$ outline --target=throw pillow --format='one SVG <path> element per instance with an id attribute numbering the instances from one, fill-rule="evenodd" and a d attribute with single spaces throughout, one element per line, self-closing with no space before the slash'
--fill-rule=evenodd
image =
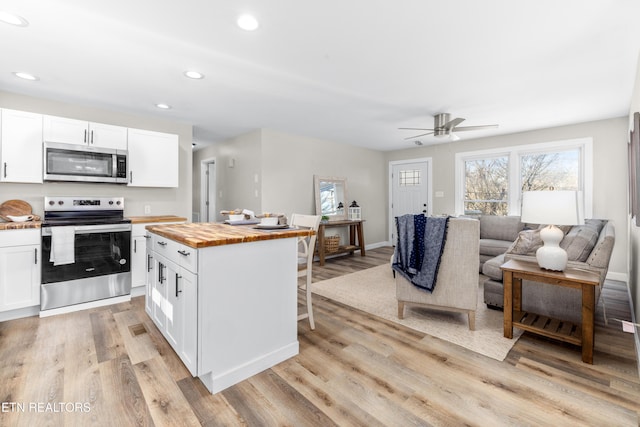
<path id="1" fill-rule="evenodd" d="M 561 242 L 560 247 L 566 250 L 569 261 L 576 261 L 585 262 L 588 258 L 598 240 L 599 234 L 605 224 L 603 220 L 585 219 L 585 225 L 573 226 L 571 230 Z"/>
<path id="2" fill-rule="evenodd" d="M 516 254 L 523 254 L 530 255 L 535 254 L 538 248 L 542 247 L 543 243 L 540 237 L 540 228 L 535 230 L 524 230 L 519 233 L 517 239 L 508 252 Z"/>

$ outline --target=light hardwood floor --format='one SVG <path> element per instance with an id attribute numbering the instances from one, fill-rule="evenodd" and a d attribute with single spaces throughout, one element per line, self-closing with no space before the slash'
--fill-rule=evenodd
<path id="1" fill-rule="evenodd" d="M 299 322 L 299 355 L 213 396 L 198 381 L 192 378 L 145 313 L 142 297 L 127 303 L 42 319 L 34 317 L 0 323 L 0 426 L 168 426 L 191 425 L 305 426 L 508 425 L 582 425 L 635 426 L 639 425 L 640 386 L 632 334 L 621 333 L 619 324 L 604 325 L 601 302 L 597 309 L 596 344 L 593 365 L 582 364 L 579 348 L 525 333 L 502 363 L 449 343 L 317 296 L 314 300 L 317 330 L 310 331 L 307 319 Z M 324 267 L 314 266 L 314 282 L 389 262 L 391 247 L 368 251 L 365 258 L 356 255 L 328 261 Z M 608 317 L 629 319 L 627 289 L 613 282 L 603 289 Z"/>

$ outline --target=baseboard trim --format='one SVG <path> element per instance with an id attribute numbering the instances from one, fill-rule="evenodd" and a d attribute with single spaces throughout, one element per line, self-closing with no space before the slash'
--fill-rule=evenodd
<path id="1" fill-rule="evenodd" d="M 379 242 L 371 244 L 365 244 L 365 249 L 367 250 L 371 250 L 383 247 L 387 247 L 392 245 L 391 244 L 389 241 L 382 241 L 384 242 Z"/>
<path id="2" fill-rule="evenodd" d="M 607 281 L 608 280 L 612 280 L 619 281 L 629 284 L 628 278 L 628 274 L 624 273 L 616 272 L 611 272 L 609 271 L 606 276 Z"/>
<path id="3" fill-rule="evenodd" d="M 212 372 L 207 373 L 199 376 L 200 380 L 211 393 L 215 394 L 235 384 L 274 366 L 275 365 L 299 354 L 299 345 L 298 340 L 263 356 L 223 373 L 218 374 L 214 377 Z"/>

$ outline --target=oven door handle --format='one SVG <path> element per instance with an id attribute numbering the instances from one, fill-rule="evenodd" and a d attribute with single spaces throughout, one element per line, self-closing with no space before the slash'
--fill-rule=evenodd
<path id="1" fill-rule="evenodd" d="M 106 224 L 102 225 L 97 225 L 75 226 L 74 230 L 76 234 L 89 234 L 93 233 L 114 232 L 131 231 L 131 224 Z M 51 236 L 51 227 L 43 227 L 41 231 L 43 236 Z"/>

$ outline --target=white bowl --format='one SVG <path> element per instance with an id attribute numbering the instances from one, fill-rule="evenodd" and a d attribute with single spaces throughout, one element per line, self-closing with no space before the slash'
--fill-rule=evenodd
<path id="1" fill-rule="evenodd" d="M 30 220 L 33 219 L 33 215 L 31 215 L 15 216 L 7 215 L 7 216 L 11 221 L 16 222 L 25 222 Z"/>
<path id="2" fill-rule="evenodd" d="M 237 221 L 241 221 L 245 219 L 245 218 L 244 214 L 230 214 L 229 216 L 229 220 L 233 222 Z"/>
<path id="3" fill-rule="evenodd" d="M 273 226 L 278 225 L 278 217 L 265 217 L 261 218 L 261 225 Z"/>

